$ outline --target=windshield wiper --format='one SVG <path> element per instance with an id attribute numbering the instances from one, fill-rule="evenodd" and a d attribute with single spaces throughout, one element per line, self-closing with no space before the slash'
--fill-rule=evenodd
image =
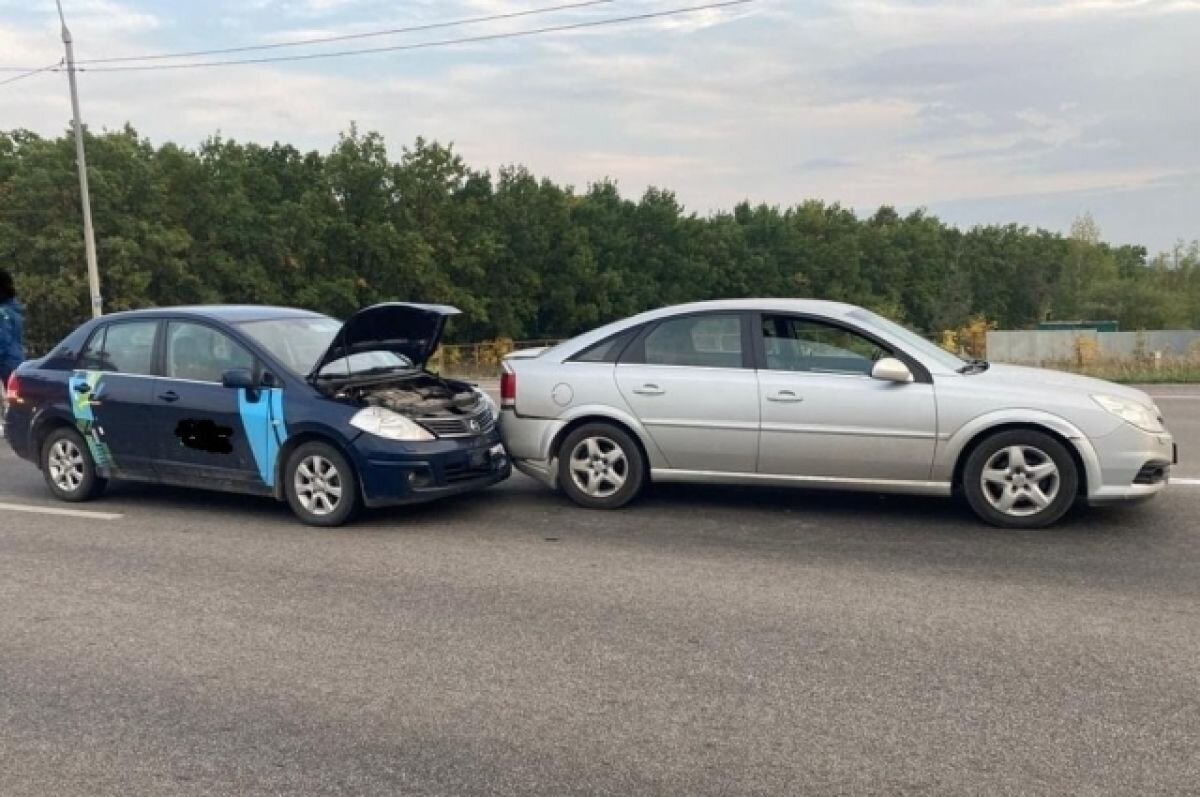
<path id="1" fill-rule="evenodd" d="M 354 379 L 362 377 L 378 376 L 396 371 L 408 371 L 412 370 L 412 366 L 404 365 L 390 365 L 388 366 L 378 366 L 367 369 L 348 372 L 328 373 L 323 373 L 317 374 L 317 379 L 337 380 Z"/>
<path id="2" fill-rule="evenodd" d="M 377 366 L 364 370 L 351 372 L 350 376 L 365 376 L 378 375 L 392 372 L 398 370 L 411 370 L 411 366 L 405 365 L 389 365 L 385 366 Z"/>
<path id="3" fill-rule="evenodd" d="M 972 374 L 984 372 L 990 367 L 990 363 L 982 359 L 972 359 L 967 361 L 965 365 L 957 371 L 961 374 Z"/>

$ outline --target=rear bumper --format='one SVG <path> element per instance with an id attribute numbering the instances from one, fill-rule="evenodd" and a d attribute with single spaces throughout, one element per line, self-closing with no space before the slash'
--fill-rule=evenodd
<path id="1" fill-rule="evenodd" d="M 493 432 L 479 438 L 459 440 L 447 439 L 418 443 L 392 443 L 365 435 L 355 440 L 354 449 L 357 467 L 363 486 L 364 503 L 370 507 L 392 506 L 427 502 L 475 491 L 505 480 L 511 475 L 512 466 L 497 433 Z"/>
<path id="2" fill-rule="evenodd" d="M 557 476 L 556 469 L 551 461 L 541 460 L 514 460 L 513 465 L 518 470 L 552 489 L 557 489 Z"/>
<path id="3" fill-rule="evenodd" d="M 4 419 L 3 430 L 5 439 L 16 455 L 24 459 L 34 459 L 33 453 L 30 449 L 31 414 L 26 406 L 13 404 L 8 406 Z"/>
<path id="4" fill-rule="evenodd" d="M 522 417 L 509 407 L 502 411 L 499 425 L 503 440 L 516 468 L 548 487 L 555 488 L 557 480 L 556 463 L 552 449 L 555 438 L 566 427 L 566 422 L 557 419 Z"/>

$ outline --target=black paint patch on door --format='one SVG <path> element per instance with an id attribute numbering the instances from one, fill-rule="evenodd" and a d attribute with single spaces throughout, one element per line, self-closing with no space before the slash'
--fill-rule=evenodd
<path id="1" fill-rule="evenodd" d="M 233 452 L 231 439 L 233 432 L 232 427 L 220 426 L 211 420 L 181 420 L 176 428 L 175 433 L 185 447 L 210 453 L 229 454 Z"/>

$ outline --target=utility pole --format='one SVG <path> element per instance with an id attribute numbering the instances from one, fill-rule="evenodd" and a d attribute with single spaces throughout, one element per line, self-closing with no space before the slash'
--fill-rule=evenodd
<path id="1" fill-rule="evenodd" d="M 73 114 L 73 122 L 81 196 L 81 206 L 83 215 L 90 301 L 93 318 L 102 315 L 102 302 L 90 202 L 83 132 L 76 81 L 76 74 L 72 38 L 64 18 L 61 0 L 55 0 L 61 24 L 62 38 L 65 47 L 67 68 Z"/>

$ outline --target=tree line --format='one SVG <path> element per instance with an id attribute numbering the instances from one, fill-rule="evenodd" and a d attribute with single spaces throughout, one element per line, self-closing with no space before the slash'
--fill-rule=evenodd
<path id="1" fill-rule="evenodd" d="M 393 161 L 380 134 L 350 128 L 329 153 L 305 152 L 283 143 L 266 146 L 213 136 L 193 150 L 170 143 L 156 146 L 130 127 L 86 136 L 92 200 L 106 311 L 190 303 L 234 302 L 297 305 L 341 317 L 380 300 L 403 299 L 455 304 L 466 314 L 452 325 L 451 340 L 541 339 L 565 336 L 652 307 L 705 298 L 755 296 L 816 297 L 864 304 L 932 336 L 982 317 L 1006 328 L 1026 327 L 1047 319 L 1115 319 L 1126 329 L 1200 326 L 1200 243 L 1150 257 L 1145 247 L 1105 244 L 1090 217 L 1080 218 L 1068 235 L 1012 224 L 958 229 L 921 210 L 904 215 L 885 205 L 866 218 L 838 204 L 811 199 L 789 208 L 745 203 L 707 217 L 688 212 L 670 190 L 652 187 L 637 200 L 622 197 L 615 183 L 604 178 L 578 191 L 511 165 L 494 173 L 472 169 L 451 147 L 419 139 Z M 28 338 L 34 351 L 46 348 L 89 315 L 73 139 L 16 130 L 0 133 L 0 264 L 14 273 L 28 310 Z"/>

